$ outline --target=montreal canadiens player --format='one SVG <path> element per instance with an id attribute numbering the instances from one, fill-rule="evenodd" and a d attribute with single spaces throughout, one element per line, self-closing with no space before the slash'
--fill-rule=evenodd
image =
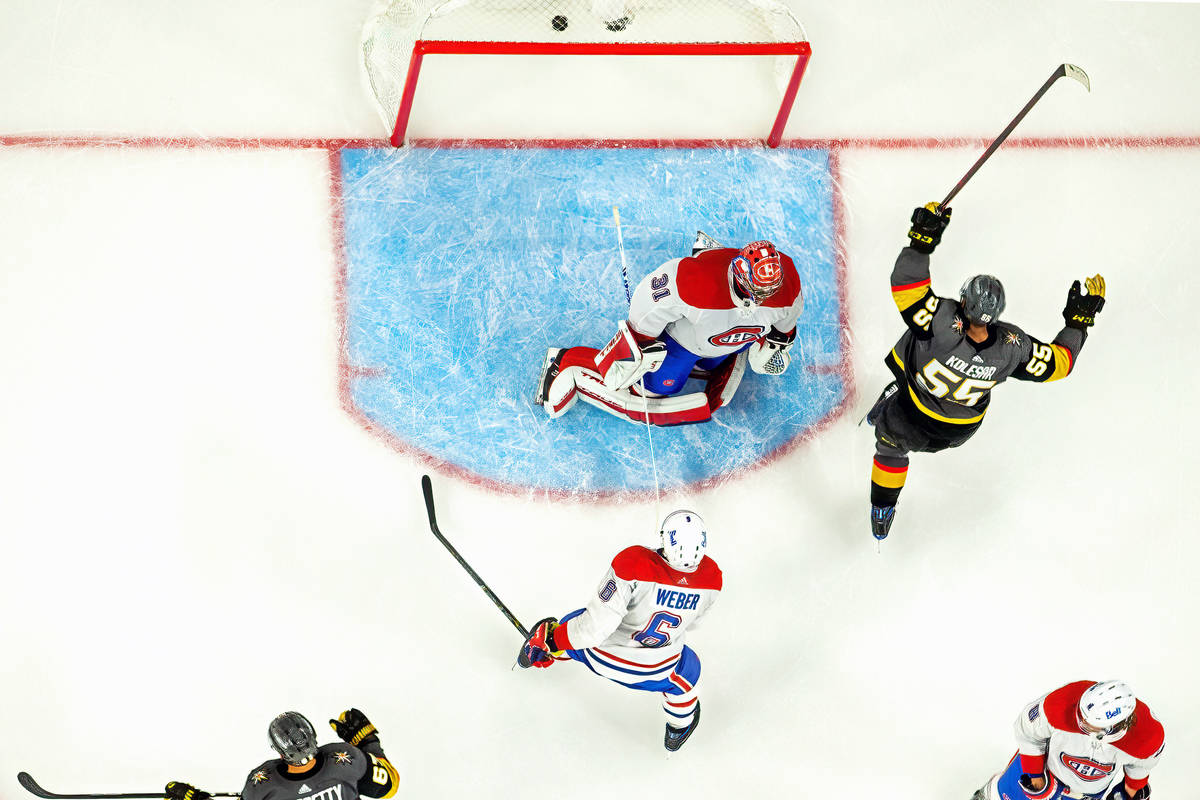
<path id="1" fill-rule="evenodd" d="M 687 633 L 711 607 L 722 587 L 722 570 L 705 554 L 707 535 L 703 521 L 692 511 L 678 510 L 665 517 L 660 531 L 661 547 L 658 551 L 638 545 L 619 552 L 585 608 L 573 611 L 559 620 L 549 617 L 534 625 L 518 657 L 519 666 L 545 668 L 561 660 L 576 660 L 600 676 L 630 688 L 661 693 L 667 721 L 663 746 L 677 752 L 696 729 L 700 720 L 698 685 L 701 668 L 699 657 L 684 642 Z"/>
<path id="2" fill-rule="evenodd" d="M 314 728 L 307 718 L 295 711 L 283 712 L 270 723 L 268 733 L 270 745 L 281 757 L 263 763 L 249 774 L 241 796 L 245 800 L 350 800 L 358 798 L 390 798 L 397 792 L 398 774 L 384 754 L 376 728 L 361 711 L 351 708 L 329 722 L 343 742 L 319 746 Z M 185 783 L 171 782 L 166 787 L 166 800 L 209 800 L 210 794 Z"/>
<path id="3" fill-rule="evenodd" d="M 1150 796 L 1149 775 L 1164 749 L 1164 728 L 1141 700 L 1121 681 L 1077 681 L 1053 691 L 1024 707 L 1013 726 L 1020 749 L 1003 772 L 995 776 L 973 795 L 972 800 L 1056 800 L 1061 797 L 1094 800 L 1144 800 Z"/>
<path id="4" fill-rule="evenodd" d="M 1086 279 L 1087 294 L 1082 294 L 1079 280 L 1071 286 L 1063 313 L 1065 325 L 1048 345 L 1025 333 L 1019 326 L 998 320 L 1006 307 L 1002 283 L 991 275 L 976 275 L 963 284 L 958 300 L 936 296 L 931 288 L 929 260 L 951 218 L 951 209 L 940 210 L 935 202 L 913 211 L 909 245 L 902 249 L 891 274 L 891 293 L 907 329 L 884 361 L 896 377 L 867 414 L 866 421 L 875 427 L 876 447 L 871 480 L 872 532 L 876 539 L 886 538 L 894 519 L 896 502 L 906 481 L 910 452 L 936 452 L 964 444 L 982 424 L 994 387 L 1008 378 L 1025 381 L 1046 382 L 1061 379 L 1071 372 L 1105 299 L 1105 284 L 1101 275 Z"/>
<path id="5" fill-rule="evenodd" d="M 747 366 L 759 374 L 780 375 L 788 368 L 797 319 L 803 308 L 802 284 L 791 258 L 767 241 L 753 242 L 740 249 L 724 248 L 700 232 L 691 257 L 670 260 L 643 278 L 632 295 L 628 321 L 619 322 L 617 335 L 600 350 L 588 347 L 550 348 L 545 359 L 536 400 L 552 418 L 567 413 L 579 399 L 624 419 L 665 426 L 708 421 L 713 411 L 731 402 Z M 705 391 L 681 393 L 690 375 L 706 379 Z"/>

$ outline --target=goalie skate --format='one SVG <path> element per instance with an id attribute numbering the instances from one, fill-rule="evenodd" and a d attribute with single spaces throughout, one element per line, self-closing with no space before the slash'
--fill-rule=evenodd
<path id="1" fill-rule="evenodd" d="M 567 349 L 564 348 L 549 348 L 543 363 L 538 385 L 535 395 L 534 402 L 540 406 L 544 406 L 552 383 L 559 373 L 559 369 L 562 358 Z"/>

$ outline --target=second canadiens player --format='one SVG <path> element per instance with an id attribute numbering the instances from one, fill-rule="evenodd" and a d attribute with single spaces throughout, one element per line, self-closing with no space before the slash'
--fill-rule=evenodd
<path id="1" fill-rule="evenodd" d="M 660 529 L 661 548 L 657 551 L 641 546 L 628 547 L 617 555 L 586 607 L 567 614 L 561 620 L 546 618 L 534 625 L 518 657 L 519 666 L 545 668 L 561 660 L 576 660 L 596 674 L 629 688 L 661 693 L 666 720 L 664 745 L 668 751 L 677 751 L 697 728 L 701 717 L 698 687 L 701 669 L 699 656 L 684 642 L 686 635 L 711 607 L 722 587 L 722 572 L 706 553 L 707 535 L 702 519 L 692 511 L 678 510 L 666 516 Z"/>
<path id="2" fill-rule="evenodd" d="M 551 348 L 545 359 L 536 400 L 552 418 L 565 414 L 580 399 L 604 411 L 637 423 L 675 425 L 708 421 L 713 411 L 731 402 L 747 366 L 759 374 L 780 375 L 790 366 L 788 350 L 796 336 L 796 322 L 803 308 L 802 286 L 792 259 L 768 241 L 755 241 L 739 249 L 722 247 L 704 233 L 698 233 L 692 256 L 668 261 L 645 277 L 632 293 L 627 321 L 619 322 L 617 335 L 599 351 L 591 347 Z M 690 375 L 706 379 L 705 391 L 681 393 Z"/>
<path id="3" fill-rule="evenodd" d="M 1145 704 L 1122 681 L 1077 681 L 1055 690 L 1025 706 L 1013 725 L 1019 749 L 1004 771 L 993 777 L 973 795 L 972 800 L 1056 800 L 1061 797 L 1094 800 L 1145 800 L 1150 796 L 1149 773 L 1159 760 L 1164 747 L 1164 729 Z"/>

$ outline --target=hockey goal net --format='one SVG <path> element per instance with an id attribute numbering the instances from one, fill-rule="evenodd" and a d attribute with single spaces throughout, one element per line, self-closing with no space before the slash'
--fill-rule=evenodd
<path id="1" fill-rule="evenodd" d="M 362 32 L 362 59 L 367 86 L 391 135 L 391 143 L 399 148 L 405 140 L 425 57 L 432 55 L 589 56 L 769 56 L 778 106 L 766 144 L 778 146 L 811 52 L 804 30 L 790 9 L 780 0 L 378 0 Z"/>

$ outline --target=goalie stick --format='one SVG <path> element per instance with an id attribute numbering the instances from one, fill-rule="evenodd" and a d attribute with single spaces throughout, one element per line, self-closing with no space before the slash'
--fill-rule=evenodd
<path id="1" fill-rule="evenodd" d="M 33 795 L 48 800 L 149 800 L 154 799 L 163 800 L 165 792 L 143 793 L 95 793 L 61 794 L 48 791 L 41 787 L 28 772 L 20 771 L 17 776 L 18 783 Z M 211 793 L 211 797 L 241 797 L 240 793 Z"/>
<path id="2" fill-rule="evenodd" d="M 651 429 L 647 392 L 645 385 L 644 376 L 638 378 L 638 383 L 643 403 L 643 409 L 655 490 L 655 525 L 661 521 L 659 509 L 660 491 L 660 486 Z M 627 303 L 631 303 L 631 293 L 627 277 L 627 261 L 623 241 L 623 236 L 620 215 L 618 205 L 612 207 L 620 256 L 622 277 L 627 298 Z"/>
<path id="3" fill-rule="evenodd" d="M 939 208 L 943 210 L 988 159 L 1000 146 L 1039 100 L 1059 78 L 1069 77 L 1078 82 L 1090 93 L 1090 80 L 1084 70 L 1073 64 L 1061 64 L 988 148 L 958 183 L 941 202 Z"/>
<path id="4" fill-rule="evenodd" d="M 428 516 L 430 528 L 435 537 L 439 540 L 495 605 L 521 634 L 523 638 L 529 638 L 529 632 L 475 571 L 463 558 L 441 532 L 437 523 L 431 481 L 429 475 L 423 475 L 421 481 L 422 489 Z"/>

